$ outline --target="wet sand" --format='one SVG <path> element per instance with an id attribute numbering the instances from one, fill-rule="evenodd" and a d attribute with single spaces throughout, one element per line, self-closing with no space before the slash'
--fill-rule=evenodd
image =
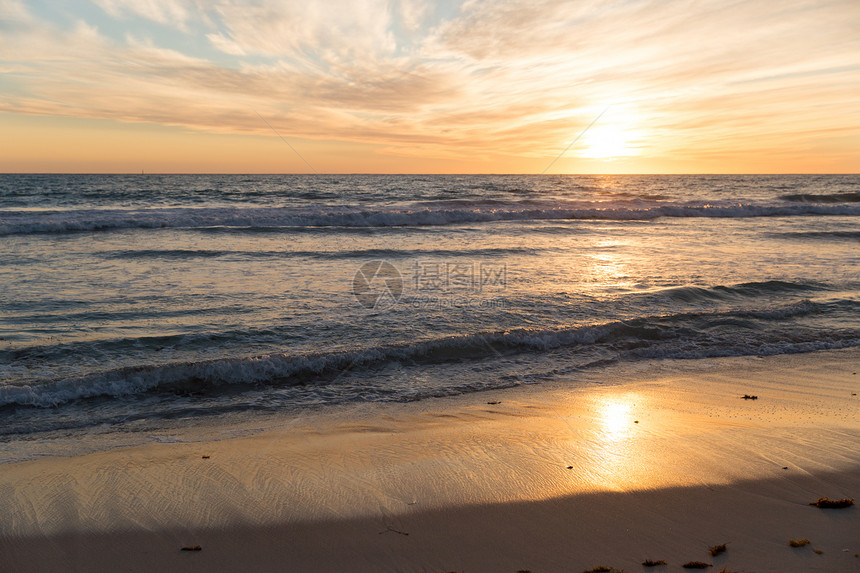
<path id="1" fill-rule="evenodd" d="M 284 418 L 279 426 L 250 436 L 210 442 L 160 443 L 69 458 L 56 457 L 0 467 L 0 561 L 3 570 L 149 571 L 153 570 L 258 571 L 582 571 L 602 564 L 631 572 L 643 570 L 643 559 L 664 560 L 669 564 L 651 571 L 684 571 L 680 564 L 700 560 L 731 571 L 860 571 L 860 525 L 857 507 L 827 511 L 807 505 L 821 496 L 860 498 L 860 400 L 860 351 L 851 349 L 800 355 L 638 363 L 546 384 L 405 404 L 363 405 Z M 712 558 L 707 548 L 727 542 L 727 552 Z M 789 548 L 789 538 L 812 540 L 807 547 Z"/>

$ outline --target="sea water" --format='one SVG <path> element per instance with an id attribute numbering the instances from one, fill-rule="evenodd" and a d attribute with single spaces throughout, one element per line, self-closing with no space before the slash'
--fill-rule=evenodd
<path id="1" fill-rule="evenodd" d="M 206 419 L 253 420 L 365 402 L 410 401 L 564 379 L 624 362 L 809 352 L 860 345 L 860 175 L 729 176 L 249 175 L 0 175 L 0 462 L 140 442 Z"/>

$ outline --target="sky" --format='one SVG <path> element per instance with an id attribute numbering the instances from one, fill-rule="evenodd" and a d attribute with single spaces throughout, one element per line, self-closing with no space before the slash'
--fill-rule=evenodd
<path id="1" fill-rule="evenodd" d="M 0 0 L 0 172 L 95 172 L 344 173 L 860 173 L 860 4 L 855 0 L 727 0 L 649 1 L 471 0 L 325 0 L 61 0 L 43 1 Z"/>

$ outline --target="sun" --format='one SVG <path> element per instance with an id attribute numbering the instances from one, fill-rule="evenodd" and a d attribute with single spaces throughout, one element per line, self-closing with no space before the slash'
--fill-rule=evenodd
<path id="1" fill-rule="evenodd" d="M 606 124 L 608 125 L 597 125 L 590 129 L 583 137 L 583 148 L 579 155 L 590 158 L 610 160 L 616 158 L 636 155 L 639 151 L 633 144 L 634 135 L 632 131 L 620 125 Z"/>

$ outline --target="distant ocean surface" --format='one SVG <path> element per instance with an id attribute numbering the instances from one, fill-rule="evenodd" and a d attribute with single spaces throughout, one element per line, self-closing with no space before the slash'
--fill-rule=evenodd
<path id="1" fill-rule="evenodd" d="M 730 176 L 0 175 L 0 462 L 73 450 L 97 436 L 105 443 L 133 443 L 167 428 L 221 416 L 249 418 L 366 401 L 406 401 L 547 381 L 621 362 L 793 353 L 860 346 L 860 175 Z"/>

